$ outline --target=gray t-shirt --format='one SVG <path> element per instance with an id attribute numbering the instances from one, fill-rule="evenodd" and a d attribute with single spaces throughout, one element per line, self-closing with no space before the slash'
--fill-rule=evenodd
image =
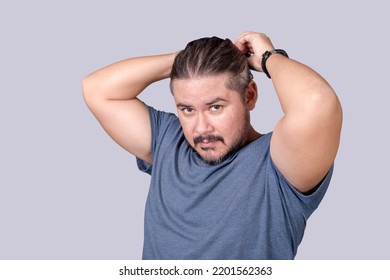
<path id="1" fill-rule="evenodd" d="M 153 164 L 151 165 L 137 158 L 137 162 L 140 170 L 151 175 L 151 182 L 145 212 L 143 259 L 293 259 L 303 236 L 307 219 L 318 206 L 326 191 L 330 181 L 333 167 L 313 194 L 307 195 L 302 194 L 289 184 L 274 164 L 270 156 L 270 141 L 272 133 L 267 134 L 250 143 L 218 165 L 209 165 L 202 161 L 185 139 L 178 119 L 174 114 L 162 112 L 148 107 L 151 121 Z"/>

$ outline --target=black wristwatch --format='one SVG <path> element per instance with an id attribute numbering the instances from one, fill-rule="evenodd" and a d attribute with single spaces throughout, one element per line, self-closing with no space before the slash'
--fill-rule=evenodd
<path id="1" fill-rule="evenodd" d="M 288 54 L 284 50 L 280 49 L 275 49 L 273 50 L 264 52 L 264 53 L 262 56 L 261 66 L 263 71 L 267 76 L 267 77 L 271 79 L 271 77 L 266 67 L 266 62 L 269 57 L 274 54 L 280 54 L 288 58 L 289 58 Z"/>

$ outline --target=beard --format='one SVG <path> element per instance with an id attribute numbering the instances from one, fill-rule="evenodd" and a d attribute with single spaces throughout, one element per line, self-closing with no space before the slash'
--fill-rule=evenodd
<path id="1" fill-rule="evenodd" d="M 235 145 L 230 146 L 226 153 L 218 157 L 213 157 L 215 158 L 209 157 L 205 157 L 201 155 L 194 149 L 197 154 L 201 160 L 207 164 L 212 165 L 217 165 L 223 162 L 227 159 L 232 155 L 234 154 L 244 146 L 244 143 L 242 143 L 244 142 L 238 143 Z M 205 151 L 214 150 L 214 148 L 203 148 L 201 149 Z"/>
<path id="2" fill-rule="evenodd" d="M 221 163 L 234 154 L 244 146 L 245 146 L 248 135 L 249 129 L 249 113 L 245 112 L 243 117 L 241 120 L 241 124 L 238 130 L 237 137 L 233 140 L 232 144 L 228 147 L 227 151 L 221 155 L 212 157 L 203 156 L 193 147 L 193 149 L 202 161 L 210 165 L 217 165 Z M 195 146 L 200 143 L 204 141 L 218 141 L 225 145 L 225 140 L 222 136 L 218 135 L 201 135 L 194 138 L 193 141 Z M 206 147 L 200 149 L 205 152 L 211 152 L 216 150 L 212 147 Z"/>

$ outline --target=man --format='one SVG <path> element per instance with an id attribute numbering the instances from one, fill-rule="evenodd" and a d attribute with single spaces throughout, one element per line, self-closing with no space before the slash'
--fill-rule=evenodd
<path id="1" fill-rule="evenodd" d="M 133 58 L 116 63 L 89 75 L 83 82 L 83 92 L 86 103 L 108 134 L 122 147 L 136 156 L 140 170 L 151 174 L 151 184 L 145 211 L 144 259 L 293 259 L 303 235 L 307 219 L 320 203 L 329 184 L 339 143 L 342 119 L 342 110 L 336 95 L 328 83 L 318 74 L 307 66 L 288 58 L 287 53 L 281 50 L 275 50 L 269 38 L 264 34 L 252 32 L 242 33 L 235 43 L 214 37 L 191 41 L 183 51 L 165 55 Z M 254 109 L 258 97 L 257 88 L 249 69 L 266 73 L 272 80 L 284 114 L 272 133 L 262 135 L 250 125 L 250 111 Z M 177 118 L 174 114 L 157 111 L 136 98 L 149 84 L 171 77 L 171 90 L 177 109 Z"/>

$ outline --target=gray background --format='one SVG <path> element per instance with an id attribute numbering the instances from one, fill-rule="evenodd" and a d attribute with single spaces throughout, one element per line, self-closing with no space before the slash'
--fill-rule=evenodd
<path id="1" fill-rule="evenodd" d="M 389 100 L 389 36 L 386 27 L 390 25 L 386 1 L 249 1 L 70 1 L 2 1 L 0 5 L 0 95 L 0 175 L 0 259 L 140 259 L 143 237 L 143 212 L 150 178 L 137 170 L 134 158 L 123 150 L 110 139 L 84 105 L 81 94 L 81 79 L 89 73 L 108 64 L 128 57 L 172 52 L 183 48 L 188 41 L 199 37 L 215 35 L 234 39 L 244 31 L 261 31 L 269 35 L 276 47 L 286 49 L 291 57 L 307 64 L 322 74 L 333 85 L 344 107 L 344 123 L 341 145 L 331 186 L 321 205 L 309 220 L 305 236 L 296 259 L 390 259 L 390 247 L 388 162 L 389 154 L 388 112 Z M 282 114 L 270 81 L 256 72 L 255 77 L 261 96 L 257 107 L 252 115 L 254 126 L 261 132 L 270 132 Z M 166 80 L 148 88 L 141 98 L 151 105 L 167 111 L 175 110 Z"/>

